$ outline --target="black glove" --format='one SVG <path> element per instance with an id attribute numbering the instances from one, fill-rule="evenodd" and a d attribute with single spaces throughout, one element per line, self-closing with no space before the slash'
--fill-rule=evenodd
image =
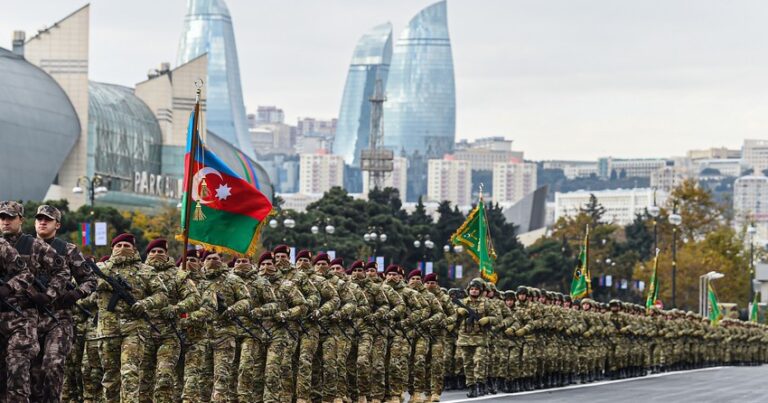
<path id="1" fill-rule="evenodd" d="M 14 292 L 12 288 L 6 284 L 5 284 L 1 286 L 0 287 L 0 298 L 5 299 L 9 297 L 14 294 Z"/>
<path id="2" fill-rule="evenodd" d="M 62 295 L 59 299 L 61 307 L 66 309 L 72 307 L 76 302 L 78 300 L 82 298 L 82 293 L 78 290 L 71 290 L 66 293 Z"/>
<path id="3" fill-rule="evenodd" d="M 29 293 L 29 297 L 32 302 L 36 305 L 41 307 L 46 306 L 51 303 L 51 299 L 47 294 L 35 291 Z"/>

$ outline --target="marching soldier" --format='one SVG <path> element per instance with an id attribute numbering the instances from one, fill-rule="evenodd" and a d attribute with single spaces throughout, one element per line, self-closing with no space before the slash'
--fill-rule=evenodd
<path id="1" fill-rule="evenodd" d="M 468 398 L 481 396 L 481 385 L 485 380 L 484 368 L 487 357 L 487 349 L 488 341 L 485 333 L 488 326 L 493 324 L 496 319 L 493 315 L 493 310 L 490 303 L 483 295 L 485 284 L 481 278 L 474 278 L 467 287 L 467 297 L 460 301 L 457 310 L 458 317 L 462 322 L 459 328 L 459 334 L 457 342 L 457 346 L 461 349 L 467 386 L 469 389 Z"/>
<path id="2" fill-rule="evenodd" d="M 429 379 L 430 391 L 429 399 L 433 402 L 438 402 L 443 391 L 446 373 L 445 364 L 445 353 L 448 336 L 446 326 L 454 326 L 456 319 L 456 312 L 448 294 L 439 287 L 437 273 L 431 273 L 424 276 L 423 280 L 426 290 L 434 295 L 440 306 L 444 315 L 444 319 L 430 329 L 430 334 L 432 338 L 432 342 L 429 353 L 430 361 L 430 375 Z"/>
<path id="3" fill-rule="evenodd" d="M 425 401 L 425 394 L 431 398 L 427 368 L 428 355 L 433 343 L 433 337 L 437 335 L 439 329 L 444 328 L 445 314 L 439 301 L 423 284 L 421 280 L 422 276 L 422 271 L 417 269 L 410 272 L 408 276 L 408 286 L 419 294 L 427 312 L 426 318 L 417 324 L 412 334 L 415 342 L 411 352 L 412 360 L 411 368 L 413 381 L 411 403 L 420 403 Z M 438 347 L 440 355 L 443 351 Z"/>

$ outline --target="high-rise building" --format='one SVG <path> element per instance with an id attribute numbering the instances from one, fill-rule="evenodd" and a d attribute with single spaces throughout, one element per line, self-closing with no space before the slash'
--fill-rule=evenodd
<path id="1" fill-rule="evenodd" d="M 582 190 L 564 193 L 555 192 L 555 207 L 554 222 L 563 217 L 574 217 L 589 203 L 591 195 L 595 196 L 597 200 L 605 209 L 602 221 L 624 226 L 633 222 L 637 214 L 643 214 L 647 208 L 653 205 L 655 196 L 657 205 L 665 205 L 668 193 L 648 188 L 637 188 L 635 189 L 622 189 L 595 191 L 588 191 Z"/>
<path id="2" fill-rule="evenodd" d="M 768 140 L 745 139 L 743 144 L 742 151 L 742 157 L 746 164 L 753 169 L 754 174 L 759 174 L 768 168 Z"/>
<path id="3" fill-rule="evenodd" d="M 368 147 L 371 125 L 371 104 L 370 100 L 373 95 L 376 81 L 381 79 L 382 87 L 386 85 L 389 68 L 392 55 L 392 26 L 389 22 L 375 27 L 361 37 L 355 48 L 348 73 L 339 114 L 339 120 L 333 147 L 334 153 L 343 157 L 346 164 L 360 167 L 360 151 Z"/>
<path id="4" fill-rule="evenodd" d="M 427 197 L 427 201 L 439 202 L 447 200 L 456 205 L 461 206 L 466 206 L 470 205 L 472 201 L 471 196 L 472 187 L 471 174 L 471 164 L 467 161 L 456 160 L 452 158 L 447 158 L 439 160 L 429 160 L 428 165 L 428 174 Z"/>
<path id="5" fill-rule="evenodd" d="M 534 163 L 516 161 L 512 162 L 494 163 L 492 182 L 492 199 L 494 203 L 515 203 L 536 189 L 537 183 L 537 165 Z"/>
<path id="6" fill-rule="evenodd" d="M 283 110 L 275 106 L 257 106 L 257 113 L 255 116 L 255 123 L 260 124 L 269 124 L 284 123 L 285 119 L 285 115 Z"/>
<path id="7" fill-rule="evenodd" d="M 471 143 L 465 140 L 456 143 L 453 155 L 455 159 L 470 161 L 472 170 L 480 170 L 493 171 L 495 163 L 504 162 L 508 162 L 512 160 L 522 161 L 525 154 L 521 151 L 512 151 L 511 146 L 513 141 L 504 139 L 503 137 L 489 137 L 485 138 L 480 138 Z"/>
<path id="8" fill-rule="evenodd" d="M 313 154 L 300 154 L 299 181 L 299 193 L 308 194 L 324 193 L 333 187 L 339 186 L 343 186 L 344 162 L 342 157 L 325 153 L 317 153 Z"/>
<path id="9" fill-rule="evenodd" d="M 231 16 L 224 0 L 188 0 L 184 28 L 178 50 L 177 67 L 207 53 L 208 64 L 205 83 L 207 96 L 207 128 L 242 151 L 251 158 L 256 158 L 250 142 L 241 85 L 237 52 Z M 191 103 L 195 99 L 185 100 Z"/>
<path id="10" fill-rule="evenodd" d="M 385 175 L 383 179 L 382 188 L 392 187 L 398 189 L 401 200 L 406 200 L 407 194 L 407 166 L 408 162 L 406 158 L 402 157 L 393 157 L 393 171 Z M 368 177 L 370 172 L 363 172 L 362 175 L 363 194 L 367 196 L 370 190 Z"/>
<path id="11" fill-rule="evenodd" d="M 408 197 L 414 200 L 426 192 L 426 168 L 428 159 L 441 158 L 452 151 L 455 139 L 455 85 L 451 46 L 447 22 L 447 6 L 445 1 L 440 1 L 424 9 L 413 18 L 402 32 L 394 47 L 386 89 L 387 101 L 384 105 L 384 146 L 394 151 L 395 155 L 409 158 L 408 183 Z"/>
<path id="12" fill-rule="evenodd" d="M 733 204 L 735 216 L 734 222 L 737 227 L 741 227 L 747 225 L 753 225 L 757 230 L 757 234 L 758 238 L 764 240 L 768 239 L 768 177 L 757 175 L 750 175 L 741 177 L 735 180 L 733 187 Z"/>

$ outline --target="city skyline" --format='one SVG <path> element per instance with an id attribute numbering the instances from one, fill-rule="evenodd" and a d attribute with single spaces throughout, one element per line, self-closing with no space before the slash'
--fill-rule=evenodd
<path id="1" fill-rule="evenodd" d="M 513 148 L 525 151 L 528 159 L 594 159 L 600 156 L 641 157 L 683 155 L 686 150 L 719 146 L 739 148 L 744 138 L 762 138 L 768 123 L 768 85 L 766 44 L 752 40 L 765 32 L 762 16 L 768 15 L 768 6 L 751 0 L 728 6 L 712 1 L 698 2 L 695 8 L 683 3 L 647 2 L 634 4 L 590 1 L 578 6 L 565 1 L 546 3 L 527 1 L 508 2 L 490 1 L 478 2 L 447 2 L 456 75 L 457 109 L 457 140 L 500 135 L 515 141 Z M 337 117 L 351 52 L 360 36 L 373 26 L 391 20 L 395 32 L 400 32 L 414 14 L 434 1 L 392 1 L 385 4 L 342 1 L 315 3 L 248 2 L 228 0 L 238 44 L 244 96 L 248 113 L 253 113 L 258 105 L 277 105 L 285 110 L 289 122 L 300 116 Z M 146 71 L 164 61 L 174 61 L 187 1 L 112 3 L 93 0 L 89 79 L 132 86 L 146 78 Z M 79 8 L 85 1 L 33 1 L 14 5 L 0 25 L 0 46 L 9 49 L 12 30 L 22 29 L 32 36 L 37 29 Z M 139 31 L 135 21 L 142 21 Z"/>

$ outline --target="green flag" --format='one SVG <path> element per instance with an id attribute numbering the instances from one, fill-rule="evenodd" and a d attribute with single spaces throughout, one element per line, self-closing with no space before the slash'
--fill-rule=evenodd
<path id="1" fill-rule="evenodd" d="M 466 220 L 451 237 L 451 243 L 455 245 L 462 244 L 475 262 L 478 263 L 481 277 L 494 283 L 498 281 L 498 276 L 493 267 L 496 256 L 491 239 L 483 200 L 481 195 L 479 202 L 473 211 L 469 215 Z"/>
<path id="2" fill-rule="evenodd" d="M 591 294 L 591 276 L 589 272 L 588 262 L 589 258 L 589 227 L 587 227 L 583 243 L 581 246 L 579 256 L 578 262 L 574 270 L 570 293 L 572 299 L 579 299 L 587 297 Z"/>
<path id="3" fill-rule="evenodd" d="M 657 274 L 658 264 L 659 249 L 657 247 L 654 261 L 654 265 L 652 275 L 649 284 L 648 292 L 646 302 L 646 308 L 649 309 L 654 306 L 658 298 L 659 287 Z"/>
<path id="4" fill-rule="evenodd" d="M 750 311 L 750 315 L 749 320 L 751 322 L 758 322 L 759 308 L 758 301 L 759 301 L 758 297 L 759 293 L 755 293 Z"/>
<path id="5" fill-rule="evenodd" d="M 709 316 L 710 322 L 713 326 L 717 326 L 718 323 L 722 317 L 722 315 L 714 289 L 710 281 L 708 284 L 708 299 L 710 307 Z"/>

